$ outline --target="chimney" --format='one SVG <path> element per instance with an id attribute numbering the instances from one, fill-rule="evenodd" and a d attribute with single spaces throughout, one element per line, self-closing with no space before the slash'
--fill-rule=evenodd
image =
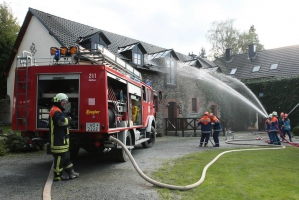
<path id="1" fill-rule="evenodd" d="M 252 62 L 252 60 L 256 54 L 256 48 L 254 44 L 250 44 L 252 45 L 249 45 L 249 49 L 248 54 L 249 54 L 249 58 Z"/>
<path id="2" fill-rule="evenodd" d="M 227 49 L 226 50 L 226 61 L 230 61 L 231 59 L 231 49 L 229 48 Z"/>

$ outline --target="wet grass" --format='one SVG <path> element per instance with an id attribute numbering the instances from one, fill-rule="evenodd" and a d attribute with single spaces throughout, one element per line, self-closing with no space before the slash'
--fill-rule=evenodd
<path id="1" fill-rule="evenodd" d="M 187 199 L 224 200 L 237 200 L 244 199 L 248 200 L 265 199 L 299 199 L 299 182 L 297 175 L 299 168 L 298 162 L 299 152 L 299 148 L 293 147 L 288 147 L 284 149 L 274 150 L 253 151 L 235 152 L 222 155 L 208 170 L 204 182 L 200 185 L 193 189 L 185 191 L 172 190 L 159 188 L 158 191 L 161 199 Z M 167 161 L 158 171 L 154 173 L 154 179 L 164 183 L 175 185 L 184 186 L 192 184 L 198 181 L 201 177 L 203 168 L 220 153 L 227 150 L 218 150 L 208 150 L 203 152 L 187 155 L 178 159 Z"/>

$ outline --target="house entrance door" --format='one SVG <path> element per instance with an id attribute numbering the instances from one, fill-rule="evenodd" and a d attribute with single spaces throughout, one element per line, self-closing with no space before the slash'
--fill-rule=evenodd
<path id="1" fill-rule="evenodd" d="M 177 123 L 175 119 L 176 117 L 176 102 L 170 102 L 168 103 L 169 107 L 168 105 L 168 110 L 169 126 L 168 124 L 169 130 L 175 130 L 177 126 Z"/>

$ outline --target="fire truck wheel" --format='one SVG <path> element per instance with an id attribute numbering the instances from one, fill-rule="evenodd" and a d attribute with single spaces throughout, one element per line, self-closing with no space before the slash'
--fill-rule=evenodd
<path id="1" fill-rule="evenodd" d="M 150 148 L 154 146 L 156 138 L 156 132 L 154 127 L 152 125 L 151 129 L 151 133 L 150 131 L 149 138 L 151 138 L 147 141 L 142 143 L 142 146 L 145 148 Z"/>
<path id="2" fill-rule="evenodd" d="M 129 158 L 127 154 L 124 149 L 115 149 L 116 153 L 116 160 L 119 162 L 125 162 L 129 160 Z M 131 135 L 128 131 L 126 138 L 126 144 L 124 145 L 128 146 L 132 146 L 132 140 Z M 128 150 L 131 152 L 131 149 Z"/>

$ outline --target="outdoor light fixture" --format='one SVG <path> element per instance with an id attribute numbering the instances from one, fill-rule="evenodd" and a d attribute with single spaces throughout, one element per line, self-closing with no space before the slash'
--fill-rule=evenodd
<path id="1" fill-rule="evenodd" d="M 53 58 L 58 61 L 59 60 L 61 55 L 64 56 L 70 56 L 77 53 L 78 51 L 78 47 L 76 46 L 72 46 L 68 48 L 64 46 L 60 48 L 60 49 L 56 47 L 51 47 L 50 50 L 50 54 L 55 57 Z"/>

